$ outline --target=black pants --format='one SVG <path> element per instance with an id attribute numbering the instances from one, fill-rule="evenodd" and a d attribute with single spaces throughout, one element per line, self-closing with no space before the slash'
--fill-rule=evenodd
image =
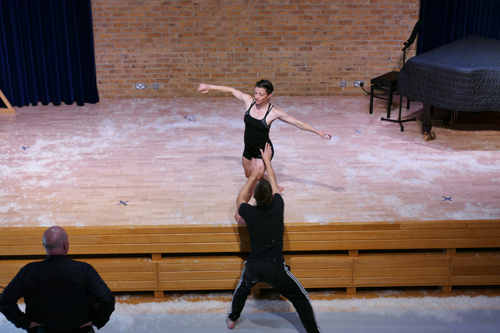
<path id="1" fill-rule="evenodd" d="M 250 263 L 246 261 L 240 281 L 234 293 L 230 313 L 229 311 L 228 316 L 233 322 L 239 318 L 252 287 L 259 282 L 264 282 L 269 284 L 292 303 L 298 314 L 307 332 L 312 333 L 321 332 L 316 323 L 313 309 L 307 293 L 299 282 L 289 270 L 285 263 L 277 263 L 264 260 Z"/>

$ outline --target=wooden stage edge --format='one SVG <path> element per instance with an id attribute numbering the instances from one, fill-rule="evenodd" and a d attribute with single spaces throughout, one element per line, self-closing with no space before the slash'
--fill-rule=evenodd
<path id="1" fill-rule="evenodd" d="M 347 294 L 356 294 L 356 288 L 377 287 L 413 287 L 436 286 L 441 287 L 443 292 L 450 292 L 454 286 L 500 286 L 500 220 L 477 220 L 455 221 L 438 221 L 319 223 L 307 223 L 285 224 L 284 249 L 286 262 L 305 288 L 345 288 Z M 155 297 L 163 297 L 164 291 L 189 291 L 230 290 L 236 287 L 250 246 L 246 226 L 230 225 L 173 225 L 163 226 L 65 227 L 70 237 L 70 257 L 93 264 L 113 292 L 128 292 L 143 291 L 154 292 Z M 41 242 L 45 227 L 14 228 L 0 228 L 0 292 L 27 262 L 43 259 L 45 254 Z M 256 294 L 266 285 L 259 284 L 252 290 Z"/>

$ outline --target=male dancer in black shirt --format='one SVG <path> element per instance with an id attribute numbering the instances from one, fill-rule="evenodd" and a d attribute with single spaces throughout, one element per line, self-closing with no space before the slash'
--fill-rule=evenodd
<path id="1" fill-rule="evenodd" d="M 284 261 L 283 250 L 284 220 L 284 203 L 279 191 L 271 162 L 272 150 L 268 142 L 264 151 L 260 150 L 267 172 L 268 180 L 263 179 L 255 185 L 254 196 L 258 205 L 252 207 L 244 199 L 259 175 L 258 171 L 253 172 L 239 194 L 237 200 L 238 211 L 241 218 L 238 222 L 247 224 L 251 247 L 251 252 L 245 263 L 241 278 L 233 296 L 231 309 L 226 318 L 227 328 L 233 329 L 252 287 L 259 282 L 266 282 L 292 302 L 307 332 L 312 333 L 321 332 L 316 322 L 311 303 L 306 291 L 289 270 Z"/>
<path id="2" fill-rule="evenodd" d="M 110 290 L 93 267 L 86 263 L 72 260 L 66 257 L 69 248 L 68 235 L 62 227 L 51 227 L 44 232 L 43 242 L 48 257 L 44 261 L 30 263 L 23 267 L 12 281 L 5 288 L 0 297 L 0 311 L 17 327 L 22 328 L 31 333 L 87 333 L 94 332 L 93 327 L 101 328 L 107 323 L 114 309 L 115 299 Z M 26 306 L 25 314 L 21 311 L 16 303 L 23 296 Z"/>

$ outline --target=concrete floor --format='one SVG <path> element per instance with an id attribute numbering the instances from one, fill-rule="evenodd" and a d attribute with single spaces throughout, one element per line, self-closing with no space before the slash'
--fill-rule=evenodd
<path id="1" fill-rule="evenodd" d="M 430 316 L 423 316 L 411 310 L 400 316 L 389 315 L 371 314 L 352 311 L 330 312 L 317 312 L 317 319 L 323 333 L 363 332 L 376 333 L 423 333 L 500 333 L 500 310 L 472 310 L 457 312 L 459 318 L 455 321 L 451 322 Z M 223 332 L 227 330 L 224 320 L 224 314 L 218 313 L 200 313 L 194 314 L 180 313 L 168 314 L 132 314 L 125 316 L 117 316 L 98 332 L 107 333 L 130 332 L 142 332 L 154 333 L 167 332 Z M 256 333 L 261 332 L 305 332 L 296 313 L 243 313 L 234 330 L 236 332 Z M 2 317 L 0 321 L 0 332 L 4 333 L 25 332 L 16 328 Z"/>

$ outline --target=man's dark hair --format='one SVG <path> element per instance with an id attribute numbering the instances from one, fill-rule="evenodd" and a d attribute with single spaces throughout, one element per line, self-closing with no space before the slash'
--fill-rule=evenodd
<path id="1" fill-rule="evenodd" d="M 258 206 L 264 206 L 268 205 L 271 201 L 272 197 L 272 187 L 268 180 L 264 179 L 262 179 L 262 180 L 258 182 L 254 189 L 254 198 L 256 199 L 257 205 Z"/>
<path id="2" fill-rule="evenodd" d="M 256 87 L 260 88 L 264 88 L 266 90 L 267 94 L 271 94 L 273 92 L 274 88 L 272 83 L 268 80 L 263 79 L 263 80 L 258 81 L 255 86 Z"/>

